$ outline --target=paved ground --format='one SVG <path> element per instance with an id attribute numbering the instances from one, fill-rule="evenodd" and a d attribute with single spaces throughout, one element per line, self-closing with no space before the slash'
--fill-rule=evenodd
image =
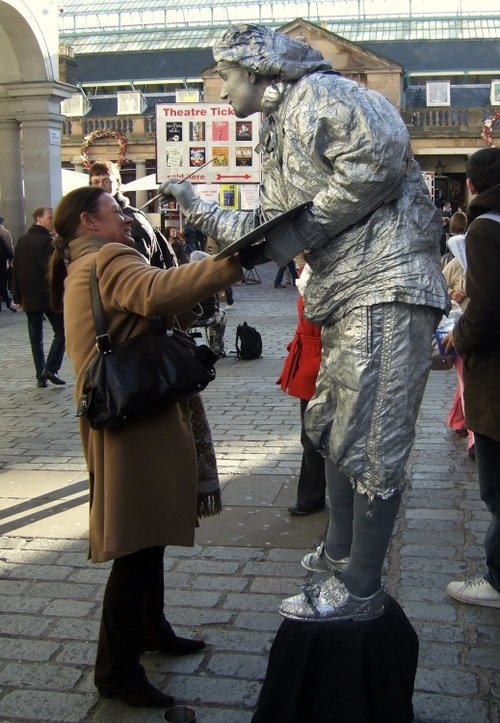
<path id="1" fill-rule="evenodd" d="M 268 652 L 281 619 L 275 610 L 281 598 L 297 591 L 304 577 L 298 561 L 326 528 L 326 512 L 303 519 L 289 518 L 285 508 L 293 501 L 300 458 L 298 401 L 284 396 L 274 384 L 295 325 L 295 289 L 273 290 L 273 268 L 261 269 L 262 285 L 235 286 L 235 308 L 228 312 L 228 348 L 233 348 L 235 324 L 246 319 L 263 333 L 264 359 L 245 363 L 229 358 L 219 361 L 217 379 L 204 394 L 216 442 L 226 508 L 219 518 L 202 522 L 194 549 L 169 549 L 166 558 L 166 601 L 169 617 L 180 632 L 200 634 L 208 643 L 206 650 L 186 660 L 147 655 L 145 661 L 151 680 L 197 710 L 199 723 L 249 723 L 265 672 Z M 0 532 L 0 632 L 0 721 L 133 722 L 162 720 L 161 711 L 133 711 L 114 701 L 99 701 L 92 684 L 92 669 L 103 589 L 109 566 L 86 562 L 87 485 L 74 416 L 72 373 L 67 360 L 61 373 L 70 383 L 64 388 L 36 389 L 23 314 L 0 313 Z M 497 723 L 500 717 L 499 611 L 456 604 L 444 594 L 448 580 L 482 571 L 482 540 L 489 517 L 478 497 L 474 463 L 466 458 L 464 441 L 446 430 L 444 421 L 454 386 L 454 372 L 432 372 L 424 400 L 410 468 L 412 480 L 391 546 L 386 575 L 386 589 L 399 600 L 419 635 L 421 645 L 414 703 L 418 723 Z"/>

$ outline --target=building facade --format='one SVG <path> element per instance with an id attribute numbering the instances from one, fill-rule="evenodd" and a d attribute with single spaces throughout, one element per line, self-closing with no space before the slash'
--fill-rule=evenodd
<path id="1" fill-rule="evenodd" d="M 50 2 L 42 4 L 21 0 L 0 0 L 0 67 L 2 71 L 0 83 L 0 210 L 14 238 L 24 233 L 33 209 L 39 206 L 54 206 L 61 196 L 61 146 L 62 126 L 61 101 L 70 97 L 77 89 L 59 80 L 58 12 L 56 5 Z"/>
<path id="2" fill-rule="evenodd" d="M 486 143 L 482 134 L 496 112 L 494 89 L 500 81 L 500 17 L 493 25 L 493 37 L 461 39 L 364 40 L 355 42 L 333 32 L 325 20 L 316 23 L 300 18 L 279 26 L 280 31 L 301 39 L 322 52 L 335 68 L 350 78 L 385 95 L 400 111 L 409 131 L 414 152 L 422 170 L 434 175 L 437 198 L 447 198 L 462 206 L 465 202 L 465 170 L 468 156 Z M 219 100 L 221 83 L 213 65 L 211 47 L 223 31 L 223 27 L 213 27 L 212 32 L 199 39 L 206 47 L 171 48 L 122 52 L 81 52 L 76 44 L 77 83 L 88 102 L 87 113 L 67 117 L 63 125 L 62 155 L 64 167 L 81 170 L 85 162 L 99 158 L 117 159 L 120 150 L 120 138 L 126 141 L 126 161 L 122 168 L 125 182 L 155 173 L 155 142 L 154 109 L 157 102 L 173 102 L 184 94 L 211 102 Z M 127 95 L 137 104 L 136 112 L 124 112 L 122 99 Z M 183 33 L 177 30 L 177 45 L 182 44 Z M 66 44 L 71 42 L 71 33 L 61 36 Z M 342 28 L 353 35 L 352 26 Z M 143 192 L 137 200 L 144 202 L 145 196 Z M 163 44 L 174 44 L 164 37 Z M 363 35 L 358 24 L 356 34 Z"/>

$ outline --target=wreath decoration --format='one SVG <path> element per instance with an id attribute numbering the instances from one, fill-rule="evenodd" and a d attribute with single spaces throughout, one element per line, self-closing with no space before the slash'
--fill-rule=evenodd
<path id="1" fill-rule="evenodd" d="M 487 146 L 494 146 L 492 135 L 493 127 L 495 123 L 500 122 L 500 111 L 496 111 L 493 115 L 483 121 L 483 129 L 481 133 L 481 136 L 484 140 Z"/>
<path id="2" fill-rule="evenodd" d="M 92 164 L 89 159 L 88 152 L 91 145 L 97 140 L 105 138 L 114 138 L 118 141 L 119 147 L 119 153 L 116 162 L 120 168 L 125 163 L 128 146 L 128 141 L 125 135 L 120 132 L 113 129 L 100 129 L 92 132 L 84 137 L 80 155 L 85 169 L 89 169 Z"/>

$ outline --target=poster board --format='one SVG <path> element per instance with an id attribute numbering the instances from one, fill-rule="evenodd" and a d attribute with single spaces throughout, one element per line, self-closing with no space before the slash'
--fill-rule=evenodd
<path id="1" fill-rule="evenodd" d="M 241 210 L 248 210 L 252 211 L 258 206 L 259 198 L 259 186 L 252 184 L 242 184 L 239 186 L 240 192 L 240 206 Z"/>
<path id="2" fill-rule="evenodd" d="M 213 162 L 193 174 L 189 180 L 193 183 L 219 183 L 223 184 L 246 183 L 260 183 L 260 154 L 254 152 L 258 142 L 262 114 L 256 113 L 244 119 L 238 119 L 229 103 L 181 103 L 179 104 L 157 104 L 156 109 L 156 144 L 157 178 L 158 184 L 170 177 L 181 178 L 191 173 L 213 158 Z"/>

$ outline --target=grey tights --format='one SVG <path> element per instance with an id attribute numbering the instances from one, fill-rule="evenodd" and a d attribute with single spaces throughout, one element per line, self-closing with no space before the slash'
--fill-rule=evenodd
<path id="1" fill-rule="evenodd" d="M 399 508 L 401 499 L 399 493 L 386 500 L 376 496 L 371 503 L 367 495 L 355 492 L 350 480 L 340 472 L 331 460 L 326 459 L 326 478 L 330 503 L 330 518 L 326 541 L 326 547 L 329 557 L 336 559 L 350 557 L 350 564 L 341 577 L 351 594 L 361 597 L 368 597 L 380 588 L 383 563 Z"/>

